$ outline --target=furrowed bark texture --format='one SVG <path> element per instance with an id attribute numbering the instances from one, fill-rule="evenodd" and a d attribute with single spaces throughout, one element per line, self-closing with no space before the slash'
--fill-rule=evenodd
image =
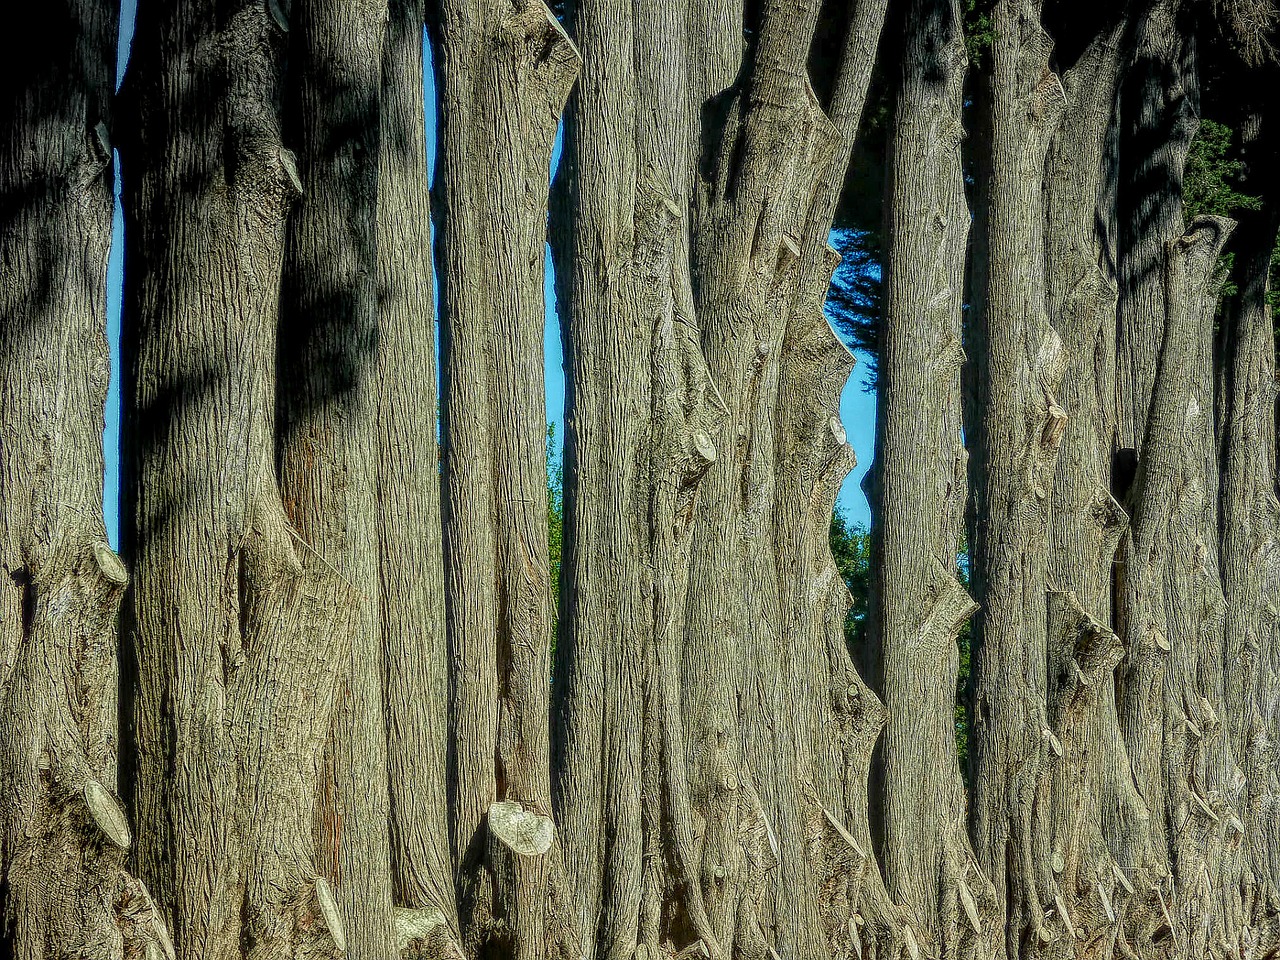
<path id="1" fill-rule="evenodd" d="M 1068 954 L 1077 940 L 1090 957 L 1155 956 L 1161 952 L 1150 937 L 1162 918 L 1151 870 L 1158 858 L 1151 847 L 1150 812 L 1135 781 L 1116 712 L 1115 670 L 1124 652 L 1112 625 L 1112 566 L 1129 518 L 1111 493 L 1111 462 L 1116 430 L 1115 387 L 1114 167 L 1107 154 L 1122 69 L 1127 55 L 1128 18 L 1123 14 L 1106 23 L 1063 79 L 1066 101 L 1063 121 L 1051 145 L 1046 172 L 1046 276 L 1050 320 L 1064 342 L 1067 358 L 1057 397 L 1067 416 L 1053 489 L 1049 557 L 1049 719 L 1064 752 L 1052 782 L 1052 866 L 1063 893 L 1063 905 L 1080 935 L 1062 943 Z"/>
<path id="2" fill-rule="evenodd" d="M 986 184 L 976 225 L 976 249 L 986 265 L 974 292 L 976 368 L 980 387 L 972 451 L 975 516 L 971 584 L 981 610 L 975 622 L 972 834 L 981 867 L 995 885 L 999 906 L 1006 916 L 1004 956 L 1037 956 L 1048 943 L 1074 934 L 1049 854 L 1052 834 L 1048 798 L 1056 765 L 1062 760 L 1061 744 L 1049 727 L 1046 545 L 1053 478 L 1066 417 L 1055 396 L 1067 357 L 1046 313 L 1043 189 L 1046 156 L 1063 108 L 1064 87 L 1049 68 L 1050 41 L 1040 23 L 1039 3 L 1003 0 L 996 4 L 990 74 L 985 93 L 990 139 L 979 165 Z"/>
<path id="3" fill-rule="evenodd" d="M 315 551 L 330 576 L 347 588 L 355 634 L 347 652 L 325 751 L 314 828 L 321 873 L 330 881 L 350 953 L 357 958 L 383 958 L 395 955 L 389 820 L 387 729 L 383 697 L 385 674 L 379 573 L 379 393 L 384 380 L 379 360 L 377 210 L 380 152 L 380 99 L 387 0 L 300 0 L 291 8 L 289 28 L 290 90 L 287 133 L 297 145 L 302 196 L 290 214 L 282 290 L 280 432 L 277 446 L 286 511 L 302 539 Z"/>
<path id="4" fill-rule="evenodd" d="M 132 834 L 116 795 L 117 717 L 116 615 L 127 580 L 125 568 L 107 544 L 103 516 L 103 417 L 109 372 L 106 336 L 106 266 L 111 237 L 111 98 L 117 14 L 113 4 L 87 1 L 36 10 L 14 31 L 11 51 L 0 71 L 0 408 L 0 781 L 5 800 L 0 821 L 0 953 L 21 960 L 72 956 L 95 960 L 122 960 L 169 939 L 145 887 L 123 867 Z"/>
<path id="5" fill-rule="evenodd" d="M 578 938 L 551 811 L 548 725 L 550 612 L 547 527 L 543 353 L 543 274 L 550 153 L 559 116 L 580 64 L 577 51 L 541 0 L 443 0 L 438 11 L 437 82 L 441 105 L 438 223 L 443 365 L 446 599 L 451 663 L 450 722 L 456 741 L 450 764 L 453 816 L 451 827 L 464 945 L 469 953 L 527 959 L 576 954 Z"/>
<path id="6" fill-rule="evenodd" d="M 447 656 L 444 615 L 434 322 L 423 86 L 423 44 L 424 0 L 392 0 L 383 50 L 378 199 L 379 350 L 378 355 L 378 525 L 392 852 L 397 943 L 433 957 L 457 950 L 457 921 L 448 822 L 447 771 Z"/>
<path id="7" fill-rule="evenodd" d="M 125 432 L 131 509 L 124 531 L 135 574 L 128 619 L 134 671 L 129 684 L 136 755 L 132 795 L 140 828 L 136 863 L 154 891 L 182 958 L 338 957 L 347 943 L 328 884 L 317 876 L 310 813 L 317 791 L 318 767 L 337 683 L 345 674 L 354 594 L 289 527 L 274 470 L 276 323 L 286 213 L 299 188 L 293 156 L 281 146 L 277 107 L 284 34 L 260 3 L 142 4 L 124 97 L 130 122 L 122 148 L 128 231 L 125 337 L 132 401 Z"/>
<path id="8" fill-rule="evenodd" d="M 852 669 L 839 627 L 847 600 L 826 547 L 831 499 L 853 460 L 836 413 L 836 390 L 850 367 L 819 314 L 832 265 L 825 247 L 835 200 L 866 91 L 865 58 L 883 20 L 882 6 L 856 7 L 830 109 L 834 124 L 814 96 L 804 71 L 817 11 L 815 4 L 793 3 L 765 9 L 738 83 L 705 108 L 703 142 L 708 145 L 698 197 L 693 255 L 694 300 L 709 369 L 726 414 L 716 457 L 703 483 L 693 542 L 683 668 L 686 753 L 695 818 L 701 818 L 700 879 L 714 954 L 754 956 L 770 947 L 785 955 L 814 956 L 893 952 L 908 934 L 887 897 L 869 845 L 866 781 L 870 750 L 883 720 L 882 707 Z"/>
<path id="9" fill-rule="evenodd" d="M 1122 721 L 1138 780 L 1148 801 L 1169 874 L 1159 897 L 1177 956 L 1203 956 L 1209 943 L 1219 948 L 1212 898 L 1220 858 L 1233 815 L 1219 788 L 1221 701 L 1215 706 L 1213 650 L 1220 649 L 1222 593 L 1216 570 L 1216 549 L 1205 546 L 1207 502 L 1213 488 L 1206 484 L 1207 454 L 1212 448 L 1212 399 L 1207 374 L 1215 291 L 1213 281 L 1217 258 L 1233 224 L 1218 218 L 1197 218 L 1186 235 L 1168 245 L 1165 294 L 1169 315 L 1134 494 L 1131 532 L 1127 542 L 1123 603 L 1126 654 L 1122 667 Z"/>
<path id="10" fill-rule="evenodd" d="M 931 957 L 989 957 L 1001 932 L 993 889 L 978 867 L 966 833 L 967 803 L 955 747 L 955 696 L 959 659 L 956 637 L 976 607 L 956 577 L 967 492 L 967 456 L 961 441 L 960 370 L 964 358 L 961 337 L 965 250 L 969 224 L 960 154 L 962 95 L 967 62 L 958 4 L 919 0 L 908 7 L 888 168 L 889 183 L 886 198 L 884 299 L 878 370 L 877 437 L 874 492 L 875 639 L 887 721 L 881 757 L 883 856 L 890 893 L 912 918 L 920 947 Z"/>
<path id="11" fill-rule="evenodd" d="M 1225 702 L 1229 707 L 1226 741 L 1229 775 L 1227 800 L 1234 805 L 1244 829 L 1237 875 L 1223 880 L 1228 933 L 1242 952 L 1257 956 L 1277 948 L 1280 923 L 1280 813 L 1272 799 L 1280 793 L 1274 741 L 1280 717 L 1280 650 L 1277 646 L 1278 528 L 1280 508 L 1276 498 L 1275 433 L 1276 376 L 1272 309 L 1267 300 L 1270 269 L 1280 221 L 1274 208 L 1241 212 L 1239 225 L 1231 239 L 1238 288 L 1221 313 L 1220 401 L 1225 415 L 1220 429 L 1221 489 L 1220 561 L 1224 595 Z M 1268 176 L 1278 158 L 1274 119 L 1255 111 L 1244 123 L 1245 188 L 1257 190 L 1269 203 L 1275 198 Z"/>

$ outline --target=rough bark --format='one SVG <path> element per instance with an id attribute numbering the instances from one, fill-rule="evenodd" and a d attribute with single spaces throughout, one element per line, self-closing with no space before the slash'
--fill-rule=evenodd
<path id="1" fill-rule="evenodd" d="M 447 615 L 451 661 L 450 722 L 456 741 L 450 764 L 453 815 L 451 835 L 466 950 L 529 959 L 576 954 L 576 931 L 551 810 L 549 754 L 550 599 L 546 504 L 543 277 L 549 161 L 558 118 L 578 70 L 580 56 L 542 0 L 442 0 L 438 11 L 437 82 L 442 111 L 437 211 L 444 420 L 444 529 Z M 525 833 L 537 840 L 526 848 Z"/>
<path id="2" fill-rule="evenodd" d="M 976 607 L 956 576 L 968 488 L 967 459 L 961 440 L 960 371 L 964 358 L 961 337 L 965 252 L 969 223 L 960 153 L 962 97 L 967 62 L 958 4 L 917 0 L 907 10 L 886 191 L 884 298 L 878 360 L 877 436 L 874 492 L 875 642 L 887 723 L 881 753 L 882 855 L 891 894 L 914 921 L 920 948 L 930 957 L 989 957 L 1001 932 L 992 887 L 978 868 L 967 834 L 967 799 L 959 771 L 954 732 L 959 632 Z"/>
<path id="3" fill-rule="evenodd" d="M 302 195 L 290 214 L 283 279 L 279 354 L 281 427 L 277 445 L 286 512 L 303 540 L 317 553 L 334 579 L 348 587 L 356 633 L 344 660 L 345 684 L 339 687 L 327 740 L 314 826 L 321 872 L 331 883 L 351 954 L 367 959 L 395 954 L 389 826 L 387 729 L 383 696 L 385 674 L 379 575 L 379 394 L 383 379 L 379 364 L 377 209 L 380 147 L 380 97 L 387 0 L 299 0 L 290 10 L 288 136 L 297 148 Z"/>
<path id="4" fill-rule="evenodd" d="M 1134 779 L 1117 714 L 1114 671 L 1124 652 L 1112 625 L 1112 566 L 1129 518 L 1111 492 L 1111 464 L 1116 428 L 1114 221 L 1114 168 L 1107 155 L 1122 68 L 1128 56 L 1128 16 L 1111 17 L 1063 79 L 1066 101 L 1063 119 L 1050 151 L 1046 175 L 1046 256 L 1049 315 L 1068 352 L 1058 398 L 1067 416 L 1053 492 L 1050 534 L 1049 714 L 1064 755 L 1054 774 L 1052 864 L 1063 892 L 1063 904 L 1089 956 L 1159 955 L 1150 935 L 1162 917 L 1150 870 L 1160 860 L 1151 847 L 1150 812 Z"/>
<path id="5" fill-rule="evenodd" d="M 985 265 L 974 290 L 977 416 L 971 441 L 974 499 L 971 585 L 981 610 L 975 621 L 972 836 L 981 866 L 995 886 L 999 905 L 1006 917 L 1004 956 L 1037 956 L 1049 942 L 1074 935 L 1059 883 L 1051 868 L 1052 827 L 1047 799 L 1062 749 L 1048 717 L 1047 550 L 1050 494 L 1066 417 L 1055 396 L 1067 357 L 1046 313 L 1045 221 L 1042 196 L 1047 153 L 1064 105 L 1064 87 L 1049 67 L 1051 44 L 1041 24 L 1039 3 L 1001 0 L 995 6 L 990 74 L 984 92 L 988 136 L 980 162 L 981 194 L 975 246 Z"/>
<path id="6" fill-rule="evenodd" d="M 128 579 L 124 567 L 107 543 L 103 515 L 103 424 L 109 369 L 106 329 L 106 266 L 111 237 L 111 101 L 117 12 L 111 3 L 80 2 L 34 11 L 15 31 L 0 77 L 0 320 L 0 673 L 0 782 L 5 800 L 0 821 L 0 952 L 18 960 L 74 956 L 94 960 L 117 960 L 168 943 L 168 934 L 143 884 L 124 869 L 133 834 L 117 797 L 117 612 Z"/>
<path id="7" fill-rule="evenodd" d="M 1244 830 L 1236 875 L 1224 877 L 1223 892 L 1228 937 L 1241 954 L 1261 955 L 1276 948 L 1280 929 L 1280 820 L 1269 798 L 1280 792 L 1273 740 L 1280 694 L 1276 639 L 1277 538 L 1280 509 L 1276 496 L 1274 408 L 1276 400 L 1275 347 L 1268 283 L 1280 222 L 1280 213 L 1275 208 L 1241 212 L 1239 225 L 1230 241 L 1238 290 L 1222 310 L 1219 402 L 1224 415 L 1220 430 L 1221 489 L 1220 562 L 1224 594 L 1225 703 L 1229 706 L 1226 734 L 1227 767 L 1231 775 L 1226 799 L 1236 808 Z M 1242 130 L 1246 163 L 1245 189 L 1259 189 L 1266 202 L 1275 202 L 1268 176 L 1277 159 L 1274 119 L 1255 110 L 1247 119 Z"/>
<path id="8" fill-rule="evenodd" d="M 354 593 L 288 524 L 274 473 L 276 322 L 286 213 L 299 188 L 294 159 L 282 146 L 277 107 L 284 33 L 260 3 L 145 4 L 139 14 L 125 96 L 129 122 L 123 152 L 128 233 L 125 335 L 131 396 L 125 425 L 130 513 L 123 533 L 136 571 L 128 616 L 134 671 L 131 682 L 135 762 L 133 799 L 140 825 L 137 866 L 156 892 L 182 958 L 337 957 L 346 948 L 344 929 L 328 884 L 317 875 L 311 820 L 325 731 L 352 637 Z"/>
<path id="9" fill-rule="evenodd" d="M 901 925 L 870 856 L 866 786 L 870 750 L 883 720 L 879 705 L 852 669 L 841 633 L 848 596 L 832 565 L 827 540 L 832 500 L 853 459 L 836 416 L 838 394 L 852 364 L 820 313 L 832 269 L 825 241 L 865 94 L 884 4 L 856 5 L 827 121 L 803 75 L 816 7 L 797 4 L 766 12 L 738 82 L 740 9 L 703 3 L 686 12 L 617 2 L 581 4 L 573 18 L 584 58 L 583 82 L 572 108 L 567 143 L 559 277 L 572 376 L 568 469 L 567 604 L 557 673 L 564 699 L 557 729 L 561 774 L 556 793 L 585 936 L 596 956 L 656 955 L 663 943 L 722 957 L 859 955 L 901 943 Z M 689 142 L 711 144 L 705 159 Z"/>
<path id="10" fill-rule="evenodd" d="M 447 766 L 447 671 L 441 534 L 434 307 L 423 91 L 423 28 L 426 0 L 392 0 L 383 51 L 378 198 L 379 351 L 378 356 L 378 525 L 393 874 L 398 946 L 415 942 L 425 957 L 456 949 L 457 921 L 448 827 Z"/>

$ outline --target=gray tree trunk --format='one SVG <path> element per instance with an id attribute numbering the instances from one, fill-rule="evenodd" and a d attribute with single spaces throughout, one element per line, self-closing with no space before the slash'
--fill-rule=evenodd
<path id="1" fill-rule="evenodd" d="M 1224 878 L 1223 893 L 1228 935 L 1241 951 L 1259 955 L 1276 948 L 1280 930 L 1280 819 L 1270 799 L 1280 793 L 1280 774 L 1272 744 L 1280 717 L 1280 650 L 1277 646 L 1277 541 L 1280 506 L 1276 498 L 1275 447 L 1275 344 L 1268 282 L 1280 224 L 1280 213 L 1275 208 L 1242 212 L 1229 249 L 1234 250 L 1237 293 L 1225 303 L 1222 316 L 1219 402 L 1224 414 L 1221 426 L 1220 561 L 1225 603 L 1225 702 L 1228 706 L 1226 744 L 1230 782 L 1227 797 L 1237 811 L 1244 830 L 1237 875 Z M 1278 158 L 1274 116 L 1253 112 L 1244 123 L 1245 188 L 1259 192 L 1267 203 L 1275 203 L 1269 178 Z"/>
<path id="2" fill-rule="evenodd" d="M 961 442 L 960 371 L 964 358 L 961 337 L 965 255 L 969 224 L 961 157 L 963 87 L 967 64 L 959 5 L 918 0 L 907 9 L 886 193 L 884 295 L 880 337 L 874 501 L 874 638 L 887 720 L 881 758 L 883 858 L 891 894 L 913 920 L 920 945 L 930 957 L 988 957 L 1002 933 L 993 889 L 978 867 L 967 836 L 967 803 L 955 746 L 955 697 L 959 658 L 956 637 L 976 607 L 956 577 L 968 483 L 967 455 Z"/>
<path id="3" fill-rule="evenodd" d="M 972 834 L 980 864 L 994 885 L 1006 919 L 1004 956 L 1036 956 L 1051 942 L 1074 935 L 1058 878 L 1052 871 L 1051 779 L 1063 752 L 1048 717 L 1047 550 L 1050 496 L 1066 417 L 1055 396 L 1068 356 L 1046 313 L 1044 184 L 1046 157 L 1064 107 L 1064 86 L 1049 68 L 1051 43 L 1040 23 L 1039 3 L 1001 0 L 995 6 L 990 74 L 985 95 L 989 132 L 979 171 L 986 184 L 976 225 L 976 256 L 984 261 L 973 292 L 976 334 L 973 352 L 979 390 L 971 447 L 976 520 L 972 545 L 972 589 L 981 610 L 975 622 Z"/>
<path id="4" fill-rule="evenodd" d="M 137 867 L 156 892 L 182 958 L 336 957 L 346 948 L 344 926 L 329 885 L 317 872 L 311 813 L 318 791 L 319 764 L 337 684 L 345 678 L 354 629 L 355 591 L 288 525 L 275 475 L 276 319 L 287 210 L 300 189 L 294 159 L 282 145 L 277 109 L 284 33 L 260 3 L 183 3 L 142 7 L 124 96 L 130 121 L 123 149 L 128 230 L 125 343 L 129 345 L 130 410 L 126 438 L 130 512 L 124 533 L 136 573 L 127 620 L 135 665 L 131 708 L 136 750 L 133 793 L 139 827 Z"/>
<path id="5" fill-rule="evenodd" d="M 455 747 L 451 760 L 452 835 L 464 945 L 470 952 L 527 959 L 576 954 L 578 937 L 551 811 L 549 740 L 550 613 L 543 354 L 543 278 L 549 162 L 557 121 L 580 64 L 577 51 L 541 0 L 442 0 L 435 60 L 441 108 L 437 262 L 440 266 L 443 375 L 446 597 L 452 675 L 450 718 Z"/>
<path id="6" fill-rule="evenodd" d="M 447 697 L 448 665 L 445 629 L 441 533 L 434 306 L 423 91 L 423 28 L 426 0 L 392 0 L 383 52 L 378 198 L 379 351 L 378 356 L 378 525 L 393 874 L 398 945 L 415 944 L 425 957 L 458 956 L 457 919 L 448 824 L 447 764 L 448 736 Z"/>
<path id="7" fill-rule="evenodd" d="M 124 870 L 132 833 L 117 797 L 117 614 L 127 579 L 125 568 L 107 544 L 103 515 L 103 417 L 109 376 L 105 295 L 112 212 L 110 109 L 117 13 L 112 3 L 87 1 L 34 9 L 14 29 L 0 76 L 0 432 L 0 787 L 3 793 L 0 901 L 0 952 L 17 960 L 45 960 L 73 956 L 93 960 L 119 960 L 168 943 L 168 933 L 143 884 Z"/>
<path id="8" fill-rule="evenodd" d="M 566 595 L 579 598 L 564 622 L 557 675 L 564 698 L 557 730 L 561 772 L 556 801 L 565 826 L 590 831 L 566 840 L 583 929 L 596 956 L 656 955 L 665 941 L 718 957 L 863 955 L 903 943 L 901 917 L 889 901 L 870 851 L 866 782 L 870 751 L 883 719 L 879 705 L 852 669 L 841 633 L 848 600 L 826 546 L 832 499 L 852 461 L 836 412 L 839 390 L 852 364 L 820 313 L 831 269 L 826 239 L 863 101 L 885 7 L 877 2 L 855 6 L 828 121 L 803 74 L 817 6 L 793 3 L 766 12 L 738 86 L 740 9 L 708 2 L 683 13 L 621 3 L 583 3 L 574 16 L 584 59 L 583 83 L 571 110 L 558 247 L 565 338 L 574 374 L 568 445 Z M 700 172 L 697 142 L 713 144 Z"/>
<path id="9" fill-rule="evenodd" d="M 1212 386 L 1206 389 L 1217 258 L 1233 224 L 1217 218 L 1198 218 L 1186 235 L 1169 244 L 1164 278 L 1168 318 L 1132 502 L 1133 520 L 1126 548 L 1122 619 L 1126 652 L 1121 671 L 1123 693 L 1121 719 L 1138 781 L 1153 815 L 1153 833 L 1160 839 L 1158 873 L 1168 874 L 1159 895 L 1166 925 L 1172 928 L 1173 948 L 1178 956 L 1204 956 L 1214 922 L 1213 891 L 1232 814 L 1219 788 L 1221 702 L 1215 690 L 1212 657 L 1221 644 L 1222 593 L 1216 570 L 1216 548 L 1206 547 L 1208 500 L 1217 490 L 1207 483 L 1208 452 L 1212 449 Z"/>
<path id="10" fill-rule="evenodd" d="M 395 955 L 389 822 L 387 726 L 383 695 L 386 675 L 379 567 L 380 390 L 386 385 L 380 344 L 377 233 L 383 38 L 388 11 L 386 0 L 297 0 L 291 11 L 288 134 L 297 147 L 302 196 L 290 215 L 282 293 L 280 368 L 282 419 L 278 450 L 286 510 L 301 537 L 322 558 L 333 576 L 352 589 L 356 636 L 350 648 L 326 746 L 315 825 L 321 873 L 330 879 L 347 932 L 349 950 L 363 960 Z"/>
<path id="11" fill-rule="evenodd" d="M 1129 518 L 1110 491 L 1116 430 L 1116 375 L 1114 243 L 1115 169 L 1108 157 L 1122 69 L 1128 58 L 1129 17 L 1122 14 L 1104 26 L 1063 80 L 1066 102 L 1063 121 L 1051 147 L 1046 175 L 1046 254 L 1049 315 L 1068 352 L 1058 396 L 1067 416 L 1053 492 L 1050 533 L 1049 684 L 1050 720 L 1064 752 L 1052 785 L 1053 845 L 1051 855 L 1066 909 L 1081 940 L 1101 943 L 1097 956 L 1154 955 L 1161 949 L 1150 937 L 1162 918 L 1151 869 L 1160 859 L 1152 846 L 1151 813 L 1134 778 L 1117 714 L 1115 671 L 1124 651 L 1112 625 L 1112 567 Z"/>

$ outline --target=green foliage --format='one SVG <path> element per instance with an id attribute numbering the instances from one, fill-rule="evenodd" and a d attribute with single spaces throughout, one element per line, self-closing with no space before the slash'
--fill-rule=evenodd
<path id="1" fill-rule="evenodd" d="M 548 531 L 552 621 L 551 628 L 551 638 L 553 653 L 557 631 L 560 592 L 560 574 L 563 538 L 564 505 L 563 496 L 563 460 L 557 453 L 555 441 L 555 423 L 549 423 L 547 427 L 546 441 Z"/>
<path id="2" fill-rule="evenodd" d="M 852 605 L 847 618 L 845 628 L 846 641 L 851 650 L 858 649 L 865 641 L 871 590 L 871 539 L 869 531 L 862 524 L 850 524 L 838 507 L 833 514 L 829 536 L 830 547 L 838 570 L 852 596 Z"/>
<path id="3" fill-rule="evenodd" d="M 1243 163 L 1232 150 L 1233 130 L 1225 125 L 1209 120 L 1203 120 L 1191 145 L 1184 172 L 1183 197 L 1185 216 L 1188 222 L 1196 216 L 1209 215 L 1228 217 L 1239 211 L 1253 211 L 1261 208 L 1261 198 L 1243 193 L 1236 189 L 1243 177 Z M 1238 288 L 1231 278 L 1235 254 L 1226 251 L 1219 259 L 1216 272 L 1220 298 L 1232 296 Z"/>

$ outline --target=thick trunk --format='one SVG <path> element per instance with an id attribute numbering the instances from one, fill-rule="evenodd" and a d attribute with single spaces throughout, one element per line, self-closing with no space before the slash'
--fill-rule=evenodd
<path id="1" fill-rule="evenodd" d="M 1053 863 L 1074 928 L 1105 957 L 1132 950 L 1146 957 L 1159 951 L 1150 936 L 1161 915 L 1150 868 L 1160 859 L 1151 848 L 1150 812 L 1134 779 L 1116 711 L 1115 669 L 1124 651 L 1112 625 L 1112 566 L 1129 518 L 1111 493 L 1111 464 L 1115 432 L 1115 327 L 1116 283 L 1113 271 L 1114 168 L 1106 158 L 1122 67 L 1127 53 L 1127 18 L 1121 15 L 1103 29 L 1064 78 L 1067 108 L 1050 152 L 1046 174 L 1046 248 L 1049 316 L 1067 348 L 1067 359 L 1058 396 L 1067 418 L 1054 485 L 1050 534 L 1049 715 L 1064 754 L 1053 780 Z"/>
<path id="2" fill-rule="evenodd" d="M 1280 650 L 1277 646 L 1276 573 L 1275 565 L 1280 507 L 1276 497 L 1274 409 L 1276 396 L 1275 347 L 1268 283 L 1280 222 L 1280 213 L 1275 208 L 1243 213 L 1231 243 L 1238 289 L 1222 310 L 1221 399 L 1224 415 L 1221 432 L 1220 553 L 1225 606 L 1225 702 L 1231 707 L 1227 720 L 1226 747 L 1231 778 L 1227 798 L 1239 813 L 1244 831 L 1237 876 L 1224 879 L 1228 936 L 1256 955 L 1275 949 L 1280 926 L 1280 823 L 1270 799 L 1280 793 L 1273 739 L 1280 718 Z M 1269 181 L 1277 158 L 1274 118 L 1255 115 L 1245 124 L 1246 189 L 1259 187 L 1266 200 L 1275 202 Z"/>
<path id="3" fill-rule="evenodd" d="M 1205 378 L 1214 304 L 1213 279 L 1218 255 L 1231 228 L 1230 221 L 1201 217 L 1185 236 L 1168 244 L 1164 294 L 1169 310 L 1132 505 L 1133 521 L 1126 547 L 1122 619 L 1126 654 L 1122 667 L 1121 719 L 1137 778 L 1153 816 L 1152 829 L 1171 881 L 1159 893 L 1164 920 L 1172 929 L 1176 954 L 1203 957 L 1213 918 L 1211 885 L 1218 883 L 1218 860 L 1232 814 L 1217 789 L 1222 703 L 1212 704 L 1212 655 L 1220 645 L 1222 598 L 1213 551 L 1206 547 L 1208 499 L 1217 489 L 1206 482 L 1206 453 L 1212 442 L 1212 397 Z"/>
<path id="4" fill-rule="evenodd" d="M 886 195 L 884 298 L 879 355 L 875 500 L 875 638 L 887 722 L 881 756 L 883 855 L 890 892 L 915 923 L 920 944 L 929 956 L 989 956 L 1001 933 L 993 889 L 977 866 L 966 832 L 967 801 L 958 765 L 954 733 L 959 631 L 976 608 L 956 577 L 968 480 L 967 457 L 961 442 L 960 378 L 964 262 L 969 223 L 960 154 L 962 101 L 966 59 L 958 5 L 918 0 L 907 13 Z"/>
<path id="5" fill-rule="evenodd" d="M 456 746 L 451 759 L 452 839 L 466 948 L 532 960 L 576 951 L 577 934 L 551 813 L 548 715 L 550 615 L 543 356 L 543 278 L 549 164 L 556 123 L 579 67 L 578 53 L 542 0 L 441 0 L 436 62 L 441 109 L 438 224 L 443 366 L 446 600 L 453 675 L 449 710 Z"/>
<path id="6" fill-rule="evenodd" d="M 1047 555 L 1049 500 L 1066 417 L 1055 396 L 1066 361 L 1062 340 L 1049 324 L 1046 309 L 1043 186 L 1046 156 L 1064 105 L 1064 87 L 1049 69 L 1050 41 L 1040 23 L 1039 3 L 1002 0 L 995 7 L 991 73 L 985 95 L 989 135 L 980 167 L 985 209 L 977 221 L 976 247 L 986 266 L 974 294 L 978 399 L 974 436 L 970 439 L 974 480 L 973 592 L 982 609 L 975 621 L 974 788 L 971 823 L 975 848 L 1006 916 L 1005 956 L 1036 956 L 1052 941 L 1073 935 L 1058 879 L 1051 869 L 1052 829 L 1049 794 L 1062 749 L 1048 717 Z"/>
<path id="7" fill-rule="evenodd" d="M 398 942 L 405 946 L 416 940 L 425 956 L 443 956 L 457 932 L 452 859 L 448 838 L 447 753 L 447 657 L 444 616 L 434 323 L 423 87 L 423 27 L 426 0 L 392 0 L 383 52 L 378 198 L 379 349 L 378 358 L 378 523 L 393 872 Z"/>
<path id="8" fill-rule="evenodd" d="M 128 576 L 106 541 L 103 514 L 103 417 L 109 371 L 106 326 L 106 266 L 111 237 L 110 106 L 117 18 L 113 4 L 88 0 L 32 12 L 12 39 L 11 56 L 0 69 L 0 371 L 0 683 L 0 783 L 3 789 L 0 953 L 18 960 L 49 960 L 65 956 L 117 960 L 168 943 L 168 933 L 143 886 L 123 869 L 132 834 L 116 795 L 117 678 L 116 617 Z"/>
<path id="9" fill-rule="evenodd" d="M 354 593 L 288 526 L 274 473 L 276 319 L 286 211 L 299 189 L 293 156 L 282 147 L 276 107 L 284 34 L 259 3 L 144 5 L 137 22 L 126 100 L 131 122 L 123 151 L 128 232 L 125 343 L 130 346 L 131 413 L 126 422 L 131 514 L 124 530 L 135 572 L 128 620 L 133 651 L 134 801 L 140 828 L 137 862 L 163 907 L 183 958 L 334 957 L 345 947 L 344 929 L 328 884 L 317 876 L 310 820 L 324 735 L 354 629 Z"/>
<path id="10" fill-rule="evenodd" d="M 321 873 L 332 883 L 351 953 L 364 960 L 394 956 L 389 825 L 387 730 L 384 707 L 384 656 L 379 588 L 379 363 L 377 215 L 382 48 L 387 14 L 386 0 L 298 0 L 291 9 L 288 134 L 297 147 L 302 196 L 289 217 L 280 329 L 281 427 L 277 443 L 286 512 L 301 538 L 351 594 L 350 616 L 357 629 L 347 657 L 328 735 L 314 820 Z"/>

